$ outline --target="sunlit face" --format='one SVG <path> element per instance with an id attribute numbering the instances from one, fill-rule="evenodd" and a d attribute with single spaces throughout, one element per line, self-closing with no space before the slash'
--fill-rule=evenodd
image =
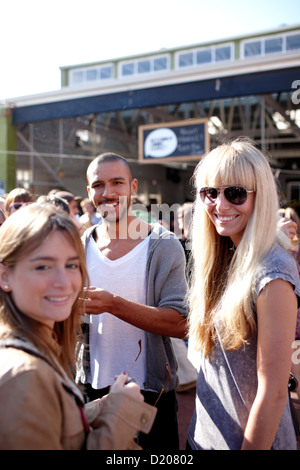
<path id="1" fill-rule="evenodd" d="M 44 324 L 53 328 L 55 322 L 63 321 L 69 317 L 73 305 L 80 291 L 82 280 L 79 257 L 75 248 L 70 242 L 66 235 L 61 232 L 57 231 L 52 234 L 34 251 L 19 260 L 14 268 L 5 268 L 1 273 L 1 287 L 7 289 L 8 286 L 16 306 L 26 315 Z"/>
<path id="2" fill-rule="evenodd" d="M 219 235 L 230 237 L 236 247 L 241 240 L 250 217 L 254 209 L 255 193 L 248 193 L 246 203 L 239 205 L 235 205 L 229 202 L 224 195 L 224 191 L 221 191 L 216 199 L 215 203 L 208 205 L 204 204 L 204 207 L 215 227 Z"/>
<path id="3" fill-rule="evenodd" d="M 131 178 L 130 171 L 122 161 L 99 163 L 89 174 L 89 182 L 88 191 L 90 199 L 101 215 L 106 222 L 118 222 L 126 216 L 131 202 L 131 195 L 136 191 L 137 181 Z"/>

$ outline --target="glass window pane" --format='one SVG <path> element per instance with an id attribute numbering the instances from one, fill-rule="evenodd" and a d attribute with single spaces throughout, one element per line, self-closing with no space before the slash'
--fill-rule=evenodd
<path id="1" fill-rule="evenodd" d="M 104 67 L 101 67 L 100 72 L 100 76 L 101 80 L 110 79 L 112 78 L 112 66 L 108 66 Z"/>
<path id="2" fill-rule="evenodd" d="M 124 76 L 133 75 L 134 71 L 134 63 L 127 63 L 122 65 L 122 75 Z"/>
<path id="3" fill-rule="evenodd" d="M 87 81 L 93 81 L 97 80 L 97 69 L 88 69 L 86 72 L 86 77 Z"/>
<path id="4" fill-rule="evenodd" d="M 138 62 L 138 73 L 149 73 L 150 71 L 150 61 L 148 60 L 143 60 Z"/>
<path id="5" fill-rule="evenodd" d="M 231 58 L 231 47 L 229 46 L 222 46 L 224 47 L 220 47 L 216 48 L 215 53 L 215 60 L 218 61 L 230 60 Z"/>
<path id="6" fill-rule="evenodd" d="M 183 53 L 179 55 L 179 67 L 182 67 L 189 66 L 193 65 L 193 53 L 191 52 L 187 52 L 189 53 Z"/>
<path id="7" fill-rule="evenodd" d="M 246 57 L 250 57 L 254 56 L 261 55 L 261 41 L 255 41 L 253 42 L 249 42 L 244 44 L 244 56 Z"/>
<path id="8" fill-rule="evenodd" d="M 265 42 L 265 54 L 269 54 L 282 52 L 282 49 L 283 39 L 280 37 L 276 38 L 266 39 Z"/>
<path id="9" fill-rule="evenodd" d="M 167 68 L 167 58 L 165 57 L 161 57 L 159 58 L 155 58 L 154 61 L 154 71 L 166 70 Z"/>
<path id="10" fill-rule="evenodd" d="M 291 195 L 290 200 L 293 201 L 299 201 L 300 197 L 300 185 L 297 185 L 297 183 L 293 184 L 292 183 L 291 190 Z"/>
<path id="11" fill-rule="evenodd" d="M 207 49 L 198 51 L 197 50 L 196 57 L 197 64 L 209 63 L 212 59 L 212 56 L 211 49 Z"/>
<path id="12" fill-rule="evenodd" d="M 74 71 L 72 75 L 72 83 L 77 84 L 81 83 L 83 82 L 84 74 L 83 76 L 83 71 Z"/>
<path id="13" fill-rule="evenodd" d="M 290 35 L 286 37 L 286 49 L 289 50 L 293 50 L 300 49 L 300 34 L 293 34 L 295 35 Z"/>

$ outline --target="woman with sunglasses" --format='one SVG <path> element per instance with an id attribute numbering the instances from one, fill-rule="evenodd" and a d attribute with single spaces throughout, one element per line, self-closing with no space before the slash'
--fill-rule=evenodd
<path id="1" fill-rule="evenodd" d="M 34 202 L 34 197 L 30 192 L 23 188 L 15 188 L 9 192 L 5 199 L 4 208 L 4 212 L 6 217 L 8 217 L 15 212 L 24 207 Z"/>
<path id="2" fill-rule="evenodd" d="M 239 139 L 215 149 L 202 159 L 195 170 L 194 178 L 197 191 L 192 231 L 192 280 L 189 294 L 190 314 L 190 335 L 201 357 L 197 385 L 195 410 L 189 429 L 187 446 L 193 449 L 296 449 L 296 438 L 288 401 L 288 386 L 297 313 L 297 298 L 300 294 L 299 277 L 294 259 L 276 242 L 278 199 L 276 185 L 271 168 L 265 156 L 248 139 Z"/>
<path id="3" fill-rule="evenodd" d="M 73 380 L 80 333 L 80 314 L 82 307 L 83 290 L 87 280 L 84 250 L 77 229 L 67 214 L 52 205 L 33 204 L 8 217 L 0 231 L 0 354 L 0 450 L 77 450 L 81 449 L 110 450 L 123 450 L 136 447 L 133 438 L 138 430 L 149 432 L 157 410 L 144 402 L 139 388 L 136 383 L 125 384 L 129 376 L 124 372 L 117 378 L 106 398 L 92 402 L 84 406 L 82 395 Z"/>

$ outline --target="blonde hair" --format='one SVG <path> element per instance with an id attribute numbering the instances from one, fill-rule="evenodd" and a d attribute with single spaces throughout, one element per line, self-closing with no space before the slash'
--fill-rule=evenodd
<path id="1" fill-rule="evenodd" d="M 51 354 L 55 356 L 70 377 L 75 370 L 76 357 L 75 353 L 80 334 L 79 317 L 82 301 L 82 291 L 87 282 L 88 278 L 85 260 L 85 254 L 78 230 L 68 215 L 51 204 L 43 205 L 33 203 L 12 214 L 3 224 L 0 231 L 0 261 L 9 268 L 13 268 L 22 258 L 37 249 L 50 235 L 56 231 L 63 233 L 75 248 L 79 258 L 82 281 L 81 291 L 78 295 L 69 317 L 64 322 L 55 322 L 53 333 L 56 340 L 62 347 L 59 355 L 50 337 L 48 328 L 24 314 L 18 309 L 13 300 L 11 294 L 0 289 L 0 322 L 5 328 L 0 333 L 1 338 L 12 333 L 26 338 L 31 341 L 51 359 Z"/>
<path id="2" fill-rule="evenodd" d="M 200 161 L 195 170 L 194 177 L 197 194 L 192 225 L 192 266 L 191 283 L 188 296 L 190 311 L 189 321 L 190 333 L 194 338 L 196 349 L 203 351 L 205 355 L 209 354 L 216 340 L 215 327 L 218 323 L 218 332 L 226 349 L 237 349 L 256 331 L 252 292 L 254 287 L 254 280 L 263 257 L 273 246 L 276 236 L 277 211 L 279 206 L 276 185 L 270 165 L 266 157 L 249 139 L 238 139 L 230 143 L 222 145 L 213 150 Z M 229 237 L 223 237 L 219 235 L 204 208 L 199 196 L 200 188 L 206 186 L 221 186 L 235 184 L 243 185 L 247 190 L 256 191 L 253 211 L 249 219 L 241 241 L 235 249 Z"/>

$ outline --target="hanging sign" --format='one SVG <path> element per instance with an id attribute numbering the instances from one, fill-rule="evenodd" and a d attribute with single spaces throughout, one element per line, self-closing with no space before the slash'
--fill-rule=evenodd
<path id="1" fill-rule="evenodd" d="M 199 160 L 200 156 L 208 152 L 209 148 L 208 119 L 192 119 L 184 121 L 176 121 L 167 123 L 153 124 L 139 126 L 139 161 L 143 163 L 152 163 L 170 161 L 176 161 Z"/>

